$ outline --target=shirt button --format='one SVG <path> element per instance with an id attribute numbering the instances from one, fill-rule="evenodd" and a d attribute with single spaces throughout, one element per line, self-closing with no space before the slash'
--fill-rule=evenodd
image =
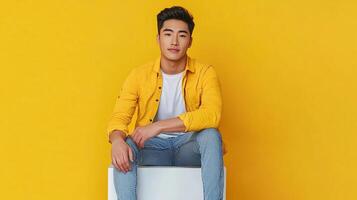
<path id="1" fill-rule="evenodd" d="M 161 89 L 161 86 L 158 88 Z"/>
<path id="2" fill-rule="evenodd" d="M 150 122 L 152 122 L 152 119 L 150 119 Z"/>
<path id="3" fill-rule="evenodd" d="M 156 99 L 156 102 L 158 102 L 158 99 Z"/>

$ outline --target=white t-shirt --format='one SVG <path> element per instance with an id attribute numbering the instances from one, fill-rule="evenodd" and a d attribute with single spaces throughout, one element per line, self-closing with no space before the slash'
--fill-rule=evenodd
<path id="1" fill-rule="evenodd" d="M 160 98 L 160 102 L 158 110 L 154 119 L 154 123 L 156 121 L 163 120 L 171 118 L 176 117 L 180 114 L 186 112 L 184 99 L 182 93 L 182 80 L 184 71 L 180 73 L 176 74 L 166 74 L 161 70 L 163 78 L 162 93 Z M 161 132 L 157 137 L 163 138 L 176 137 L 179 135 L 185 134 L 185 132 Z"/>

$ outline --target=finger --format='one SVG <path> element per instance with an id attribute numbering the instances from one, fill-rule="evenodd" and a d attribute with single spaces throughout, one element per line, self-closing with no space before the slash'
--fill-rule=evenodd
<path id="1" fill-rule="evenodd" d="M 140 135 L 138 135 L 135 139 L 135 143 L 140 149 L 139 143 L 140 145 Z"/>
<path id="2" fill-rule="evenodd" d="M 143 148 L 143 139 L 142 137 L 139 143 L 140 148 Z"/>
<path id="3" fill-rule="evenodd" d="M 143 137 L 141 137 L 139 143 L 140 148 L 143 148 L 144 146 L 145 138 Z"/>
<path id="4" fill-rule="evenodd" d="M 135 131 L 135 141 L 138 146 L 141 137 L 141 133 L 137 130 L 139 129 L 135 129 L 134 133 Z"/>
<path id="5" fill-rule="evenodd" d="M 126 154 L 127 155 L 123 155 L 123 165 L 127 173 L 128 170 L 129 171 L 128 155 Z"/>
<path id="6" fill-rule="evenodd" d="M 136 145 L 137 135 L 137 134 L 134 134 L 132 137 L 133 140 Z"/>
<path id="7" fill-rule="evenodd" d="M 137 144 L 138 146 L 138 137 L 135 137 L 133 140 L 136 146 Z"/>
<path id="8" fill-rule="evenodd" d="M 121 159 L 118 163 L 120 170 L 124 173 L 126 173 L 126 171 L 123 165 L 123 161 Z"/>
<path id="9" fill-rule="evenodd" d="M 120 168 L 117 162 L 117 160 L 114 156 L 112 159 L 112 163 L 116 169 L 120 170 Z"/>
<path id="10" fill-rule="evenodd" d="M 121 159 L 118 158 L 117 160 L 118 166 L 121 172 L 125 172 L 125 168 L 124 170 L 123 165 Z"/>

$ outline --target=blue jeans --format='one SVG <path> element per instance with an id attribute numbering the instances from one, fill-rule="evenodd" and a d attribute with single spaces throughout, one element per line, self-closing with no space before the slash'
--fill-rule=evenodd
<path id="1" fill-rule="evenodd" d="M 134 160 L 131 164 L 131 170 L 126 173 L 114 168 L 114 184 L 118 199 L 119 200 L 136 200 L 137 172 L 137 166 L 145 166 L 149 165 L 154 166 L 194 166 L 201 167 L 202 180 L 203 184 L 204 200 L 223 200 L 224 178 L 224 169 L 222 147 L 222 138 L 220 132 L 215 128 L 208 128 L 200 131 L 199 132 L 189 133 L 165 139 L 157 137 L 150 138 L 145 143 L 143 148 L 139 150 L 131 137 L 126 138 L 126 142 L 130 147 L 134 155 Z"/>

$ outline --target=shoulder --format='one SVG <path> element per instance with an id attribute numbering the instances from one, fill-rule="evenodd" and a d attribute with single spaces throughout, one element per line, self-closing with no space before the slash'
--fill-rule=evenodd
<path id="1" fill-rule="evenodd" d="M 215 69 L 213 65 L 211 64 L 206 63 L 196 59 L 191 59 L 195 70 L 195 73 L 200 74 L 198 75 L 203 76 L 207 74 L 208 73 L 215 73 Z"/>
<path id="2" fill-rule="evenodd" d="M 147 62 L 143 64 L 138 65 L 133 67 L 130 72 L 130 75 L 134 76 L 138 78 L 142 78 L 147 76 L 148 74 L 152 72 L 153 67 L 155 63 L 155 61 L 151 61 Z"/>

